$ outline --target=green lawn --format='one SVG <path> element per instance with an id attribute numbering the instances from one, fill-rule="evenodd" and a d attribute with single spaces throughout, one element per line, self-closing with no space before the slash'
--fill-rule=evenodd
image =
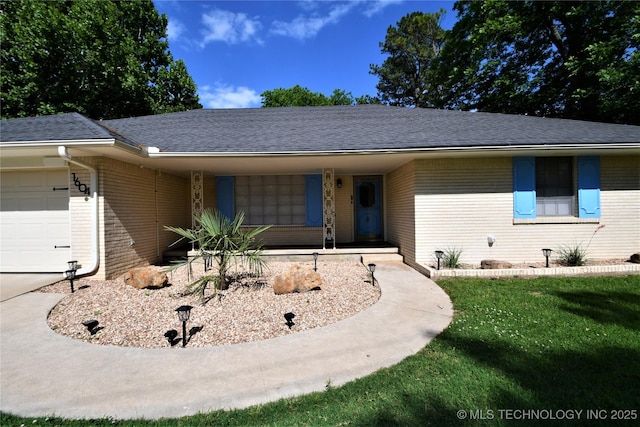
<path id="1" fill-rule="evenodd" d="M 434 425 L 628 425 L 640 423 L 640 276 L 619 277 L 516 279 L 495 280 L 453 279 L 438 282 L 451 297 L 457 315 L 448 329 L 417 354 L 394 366 L 335 389 L 328 384 L 327 391 L 237 411 L 219 412 L 156 422 L 95 420 L 90 425 L 160 426 L 251 425 L 296 426 L 304 425 L 403 426 Z M 1 414 L 0 425 L 89 425 L 86 421 L 22 418 Z M 535 420 L 549 418 L 574 417 L 568 420 Z M 617 422 L 614 417 L 631 419 Z"/>

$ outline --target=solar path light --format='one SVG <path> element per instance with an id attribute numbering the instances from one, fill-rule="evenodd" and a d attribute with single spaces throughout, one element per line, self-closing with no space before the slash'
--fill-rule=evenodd
<path id="1" fill-rule="evenodd" d="M 182 330 L 183 334 L 182 339 L 182 346 L 185 347 L 186 345 L 186 323 L 189 319 L 192 306 L 184 305 L 179 307 L 175 310 L 177 313 L 179 319 L 182 323 Z"/>
<path id="2" fill-rule="evenodd" d="M 70 281 L 71 292 L 74 293 L 74 281 L 76 277 L 77 267 L 77 261 L 73 260 L 72 261 L 68 261 L 68 267 L 69 269 L 64 272 L 64 278 Z"/>
<path id="3" fill-rule="evenodd" d="M 444 252 L 440 250 L 436 250 L 435 253 L 437 260 L 437 270 L 440 270 L 440 264 L 441 260 L 443 257 Z"/>
<path id="4" fill-rule="evenodd" d="M 542 250 L 544 257 L 545 255 L 546 261 L 546 268 L 549 268 L 549 258 L 551 254 L 552 250 L 552 249 L 545 248 L 543 249 Z"/>
<path id="5" fill-rule="evenodd" d="M 372 285 L 375 285 L 375 281 L 374 274 L 376 268 L 376 264 L 372 263 L 369 263 L 368 266 L 368 268 L 371 273 L 371 277 Z"/>
<path id="6" fill-rule="evenodd" d="M 318 252 L 313 252 L 312 255 L 314 259 L 314 271 L 317 271 L 317 261 L 319 254 Z"/>

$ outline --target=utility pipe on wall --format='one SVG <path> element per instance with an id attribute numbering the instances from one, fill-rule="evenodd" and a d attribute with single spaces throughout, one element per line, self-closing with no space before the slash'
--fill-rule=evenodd
<path id="1" fill-rule="evenodd" d="M 92 249 L 90 265 L 79 269 L 76 274 L 78 276 L 86 275 L 94 273 L 99 268 L 99 253 L 98 204 L 98 187 L 97 170 L 90 166 L 74 159 L 69 155 L 65 146 L 58 146 L 58 155 L 70 163 L 74 164 L 86 169 L 90 172 L 90 187 L 92 191 L 92 200 L 91 213 L 92 219 L 91 223 Z"/>

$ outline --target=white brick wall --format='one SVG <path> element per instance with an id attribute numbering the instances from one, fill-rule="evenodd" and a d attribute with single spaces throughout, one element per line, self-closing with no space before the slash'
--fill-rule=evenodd
<path id="1" fill-rule="evenodd" d="M 512 164 L 509 158 L 416 160 L 416 261 L 421 264 L 434 265 L 433 253 L 437 249 L 457 248 L 462 250 L 461 263 L 478 264 L 481 260 L 493 258 L 518 263 L 544 260 L 541 249 L 545 247 L 556 249 L 564 245 L 587 245 L 598 225 L 606 225 L 595 236 L 588 250 L 588 258 L 598 259 L 615 258 L 626 258 L 640 247 L 640 229 L 637 222 L 640 210 L 640 171 L 638 157 L 601 157 L 601 202 L 602 218 L 581 223 L 567 223 L 561 224 L 547 223 L 513 224 Z M 487 235 L 494 235 L 497 241 L 491 249 L 487 243 Z"/>
<path id="2" fill-rule="evenodd" d="M 414 219 L 415 207 L 415 199 L 414 195 L 415 187 L 415 162 L 410 162 L 399 168 L 387 175 L 385 184 L 386 228 L 386 240 L 392 244 L 398 246 L 400 252 L 405 258 L 405 262 L 410 265 L 415 265 L 415 241 L 416 231 Z"/>

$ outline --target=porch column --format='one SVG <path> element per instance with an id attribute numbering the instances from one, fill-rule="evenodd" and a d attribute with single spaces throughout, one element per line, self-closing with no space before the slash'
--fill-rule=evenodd
<path id="1" fill-rule="evenodd" d="M 326 249 L 326 241 L 332 241 L 333 245 L 333 249 L 336 249 L 335 232 L 335 208 L 334 185 L 334 169 L 323 169 L 323 249 Z"/>
<path id="2" fill-rule="evenodd" d="M 203 210 L 203 171 L 191 171 L 191 191 L 192 223 L 192 227 L 195 228 L 197 224 L 196 223 L 195 217 L 201 215 Z"/>

